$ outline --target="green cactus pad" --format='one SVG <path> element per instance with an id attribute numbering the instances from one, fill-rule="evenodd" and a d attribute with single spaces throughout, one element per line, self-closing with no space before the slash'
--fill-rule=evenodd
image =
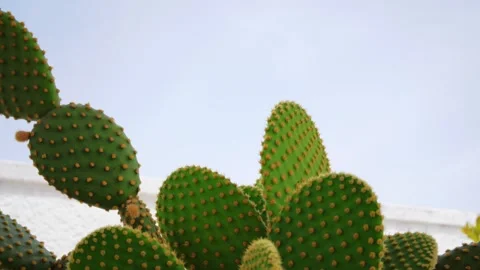
<path id="1" fill-rule="evenodd" d="M 274 244 L 269 239 L 261 238 L 256 240 L 255 240 L 249 245 L 244 254 L 242 259 L 242 263 L 239 270 L 282 270 L 282 262 L 278 251 Z"/>
<path id="2" fill-rule="evenodd" d="M 164 241 L 163 240 L 158 227 L 149 210 L 146 205 L 141 199 L 137 197 L 132 198 L 127 200 L 119 209 L 119 214 L 121 218 L 121 222 L 125 225 L 142 231 L 147 233 L 154 238 Z"/>
<path id="3" fill-rule="evenodd" d="M 36 239 L 36 236 L 32 235 L 28 228 L 21 225 L 14 219 L 0 211 L 0 269 L 34 269 L 43 270 L 50 269 L 51 265 L 55 262 L 55 255 L 44 247 L 44 244 Z"/>
<path id="4" fill-rule="evenodd" d="M 269 216 L 276 216 L 285 202 L 286 197 L 294 190 L 297 184 L 311 177 L 316 176 L 322 173 L 330 172 L 330 164 L 321 138 L 315 124 L 305 110 L 299 105 L 293 102 L 284 101 L 276 105 L 268 119 L 262 146 L 261 157 L 261 168 L 260 172 L 261 176 L 261 183 L 265 187 L 267 202 L 267 207 Z"/>
<path id="5" fill-rule="evenodd" d="M 30 31 L 9 12 L 0 11 L 0 113 L 8 118 L 23 119 L 29 121 L 38 120 L 60 104 L 59 92 L 54 82 L 50 67 L 45 56 L 45 52 L 40 49 L 36 39 Z"/>
<path id="6" fill-rule="evenodd" d="M 372 270 L 381 269 L 381 258 L 383 254 L 383 218 L 376 196 L 367 183 L 352 175 L 341 173 L 329 173 L 312 178 L 302 183 L 291 196 L 287 197 L 287 203 L 283 209 L 280 216 L 272 221 L 272 230 L 269 236 L 276 245 L 283 260 L 283 266 L 287 269 L 367 269 Z"/>
<path id="7" fill-rule="evenodd" d="M 262 218 L 262 219 L 267 226 L 268 227 L 270 223 L 270 220 L 266 210 L 266 202 L 264 196 L 264 190 L 260 187 L 262 186 L 254 186 L 242 185 L 244 186 L 239 186 L 240 190 L 246 195 L 248 196 L 249 200 L 253 202 L 255 206 L 255 207 L 260 214 Z"/>
<path id="8" fill-rule="evenodd" d="M 175 254 L 168 245 L 150 237 L 149 235 L 140 231 L 129 227 L 115 226 L 107 226 L 98 229 L 88 235 L 81 240 L 70 255 L 68 269 L 71 270 L 83 270 L 106 269 L 120 270 L 155 269 L 169 269 L 184 270 L 184 265 L 182 261 L 177 258 Z"/>
<path id="9" fill-rule="evenodd" d="M 157 215 L 159 222 L 160 230 L 166 234 L 166 238 L 184 261 L 189 268 L 202 269 L 238 269 L 244 251 L 250 242 L 258 238 L 266 236 L 266 228 L 254 205 L 240 190 L 236 185 L 222 175 L 207 168 L 192 166 L 188 166 L 176 170 L 163 182 L 157 201 Z"/>
<path id="10" fill-rule="evenodd" d="M 38 171 L 48 183 L 71 198 L 76 199 L 91 206 L 96 206 L 105 210 L 118 209 L 129 197 L 138 195 L 140 182 L 138 164 L 135 151 L 121 126 L 117 125 L 113 119 L 105 115 L 103 111 L 94 109 L 89 106 L 71 103 L 56 108 L 43 118 L 35 123 L 33 130 L 29 135 L 29 141 L 30 157 Z M 17 138 L 22 137 L 17 132 Z"/>
<path id="11" fill-rule="evenodd" d="M 446 250 L 445 253 L 438 257 L 437 263 L 434 270 L 476 270 L 480 269 L 480 243 L 472 242 L 474 243 L 467 244 L 465 243 L 457 247 L 452 250 Z"/>
<path id="12" fill-rule="evenodd" d="M 415 232 L 406 232 L 404 233 L 394 233 L 396 234 L 386 236 L 384 243 L 386 248 L 385 255 L 382 260 L 383 260 L 384 270 L 401 270 L 405 269 L 416 270 L 432 270 L 437 262 L 438 250 L 438 246 L 436 240 L 431 236 L 425 233 Z"/>

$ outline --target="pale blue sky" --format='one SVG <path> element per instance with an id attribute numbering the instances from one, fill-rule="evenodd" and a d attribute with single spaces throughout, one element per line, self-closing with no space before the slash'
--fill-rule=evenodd
<path id="1" fill-rule="evenodd" d="M 180 166 L 194 164 L 210 167 L 223 173 L 239 184 L 252 184 L 258 177 L 260 148 L 266 120 L 275 104 L 282 100 L 294 100 L 303 105 L 316 122 L 323 138 L 334 170 L 352 173 L 368 181 L 384 203 L 389 203 L 479 211 L 480 171 L 480 58 L 479 49 L 480 1 L 267 1 L 100 1 L 96 0 L 66 1 L 0 0 L 0 8 L 11 11 L 35 33 L 51 64 L 64 102 L 88 102 L 112 116 L 122 125 L 138 151 L 143 176 L 163 178 Z M 17 129 L 30 129 L 31 125 L 0 117 L 1 160 L 29 161 L 27 146 L 13 141 Z"/>

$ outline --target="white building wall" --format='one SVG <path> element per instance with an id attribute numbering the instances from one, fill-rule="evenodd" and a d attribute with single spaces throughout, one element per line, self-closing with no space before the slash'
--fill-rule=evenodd
<path id="1" fill-rule="evenodd" d="M 23 225 L 28 226 L 40 241 L 44 241 L 46 247 L 60 256 L 72 250 L 77 242 L 91 231 L 103 226 L 121 224 L 118 214 L 114 211 L 108 212 L 82 204 L 75 200 L 70 200 L 64 195 L 49 186 L 37 173 L 36 169 L 30 164 L 0 161 L 0 209 L 19 221 Z M 386 233 L 413 231 L 426 232 L 435 237 L 439 245 L 439 252 L 443 253 L 445 249 L 454 247 L 469 240 L 461 233 L 460 228 L 467 222 L 473 222 L 475 218 L 475 213 L 467 213 L 453 210 L 437 209 L 429 209 L 406 206 L 383 204 L 382 209 L 385 219 Z M 140 198 L 144 200 L 155 216 L 155 204 L 156 196 L 161 185 L 161 179 L 142 179 Z"/>

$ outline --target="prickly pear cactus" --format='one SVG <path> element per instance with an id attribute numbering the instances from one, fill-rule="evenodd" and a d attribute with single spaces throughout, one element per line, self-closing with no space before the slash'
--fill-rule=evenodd
<path id="1" fill-rule="evenodd" d="M 238 269 L 244 251 L 250 242 L 258 238 L 266 236 L 266 229 L 259 213 L 255 210 L 255 206 L 240 190 L 237 186 L 224 176 L 207 168 L 195 166 L 188 166 L 176 170 L 163 182 L 157 201 L 157 215 L 159 222 L 160 230 L 165 233 L 167 238 L 171 245 L 178 253 L 180 258 L 185 261 L 188 268 L 203 269 Z"/>
<path id="2" fill-rule="evenodd" d="M 381 258 L 383 254 L 383 217 L 380 211 L 380 206 L 373 191 L 364 181 L 352 175 L 343 173 L 331 173 L 318 176 L 303 182 L 287 199 L 287 203 L 278 218 L 272 220 L 272 231 L 269 236 L 276 245 L 283 260 L 283 266 L 287 269 L 363 269 L 376 270 L 381 269 Z"/>
<path id="3" fill-rule="evenodd" d="M 14 219 L 0 211 L 0 269 L 29 269 L 48 270 L 55 262 L 55 255 L 44 247 L 44 244 L 36 239 L 36 236 L 32 235 L 28 228 L 21 225 Z"/>
<path id="4" fill-rule="evenodd" d="M 8 118 L 23 119 L 29 121 L 38 120 L 60 104 L 59 92 L 55 85 L 54 78 L 51 73 L 52 68 L 48 63 L 45 57 L 45 53 L 39 46 L 36 39 L 31 32 L 28 31 L 23 22 L 18 21 L 10 12 L 4 12 L 0 10 L 0 113 Z"/>
<path id="5" fill-rule="evenodd" d="M 51 270 L 68 270 L 68 262 L 70 254 L 69 252 L 69 254 L 63 255 L 55 261 L 51 268 Z"/>
<path id="6" fill-rule="evenodd" d="M 121 220 L 123 224 L 139 230 L 143 232 L 147 233 L 154 238 L 163 241 L 161 234 L 157 225 L 145 203 L 137 197 L 134 197 L 127 200 L 119 209 L 119 213 Z"/>
<path id="7" fill-rule="evenodd" d="M 139 171 L 140 166 L 136 157 L 136 153 L 122 127 L 100 110 L 96 110 L 88 105 L 70 103 L 56 108 L 36 122 L 31 132 L 17 132 L 17 140 L 22 141 L 27 140 L 31 158 L 40 175 L 50 184 L 70 198 L 74 198 L 91 206 L 95 206 L 106 210 L 117 209 L 129 198 L 138 194 L 140 182 Z"/>
<path id="8" fill-rule="evenodd" d="M 269 216 L 277 216 L 281 208 L 285 203 L 285 199 L 290 193 L 294 191 L 296 186 L 303 181 L 311 177 L 316 176 L 322 173 L 330 172 L 330 163 L 327 156 L 323 142 L 315 125 L 311 118 L 301 106 L 293 102 L 284 101 L 277 104 L 268 119 L 262 146 L 261 154 L 261 168 L 260 172 L 261 176 L 260 180 L 265 189 L 268 212 Z"/>
<path id="9" fill-rule="evenodd" d="M 427 234 L 418 232 L 408 232 L 404 233 L 394 233 L 396 234 L 386 236 L 384 243 L 386 248 L 385 256 L 383 258 L 384 270 L 398 270 L 402 269 L 421 270 L 432 270 L 435 266 L 437 262 L 438 248 L 436 240 L 431 236 Z"/>
<path id="10" fill-rule="evenodd" d="M 437 263 L 434 270 L 476 270 L 480 269 L 480 243 L 473 242 L 469 244 L 464 243 L 460 246 L 456 247 L 452 250 L 446 250 L 445 253 L 438 257 Z"/>
<path id="11" fill-rule="evenodd" d="M 259 184 L 259 186 L 253 186 L 241 185 L 243 186 L 239 186 L 240 190 L 246 195 L 247 195 L 250 201 L 254 203 L 256 209 L 260 214 L 263 220 L 267 227 L 269 227 L 270 223 L 270 219 L 268 215 L 267 216 L 266 202 L 264 196 L 264 191 Z"/>
<path id="12" fill-rule="evenodd" d="M 244 254 L 242 259 L 242 263 L 239 270 L 282 270 L 282 262 L 278 251 L 274 244 L 269 239 L 265 238 L 261 238 L 255 240 L 249 245 Z"/>
<path id="13" fill-rule="evenodd" d="M 71 270 L 98 269 L 114 269 L 118 270 L 137 269 L 167 269 L 184 270 L 184 265 L 182 261 L 177 258 L 175 254 L 168 245 L 150 237 L 149 235 L 140 231 L 129 227 L 115 226 L 107 226 L 98 229 L 88 235 L 81 240 L 70 255 L 68 268 Z"/>

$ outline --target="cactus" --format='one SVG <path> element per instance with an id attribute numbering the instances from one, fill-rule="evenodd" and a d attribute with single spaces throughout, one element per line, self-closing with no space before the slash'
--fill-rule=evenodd
<path id="1" fill-rule="evenodd" d="M 408 232 L 404 233 L 397 233 L 387 236 L 384 242 L 386 249 L 385 255 L 383 259 L 384 266 L 383 270 L 396 270 L 400 269 L 423 270 L 432 270 L 435 266 L 437 262 L 438 247 L 435 239 L 431 236 L 425 233 L 413 232 Z"/>
<path id="2" fill-rule="evenodd" d="M 51 73 L 52 67 L 48 64 L 44 51 L 40 49 L 36 39 L 31 32 L 28 31 L 23 22 L 18 21 L 10 12 L 4 12 L 0 10 L 0 113 L 7 118 L 22 119 L 29 121 L 37 120 L 59 105 L 60 100 L 54 79 Z"/>
<path id="3" fill-rule="evenodd" d="M 272 221 L 272 230 L 270 237 L 279 249 L 285 268 L 290 269 L 320 269 L 381 269 L 381 258 L 383 254 L 383 218 L 375 195 L 367 183 L 353 175 L 342 173 L 327 173 L 303 182 L 287 199 L 287 203 L 283 208 L 279 217 Z"/>
<path id="4" fill-rule="evenodd" d="M 14 219 L 0 211 L 0 269 L 34 269 L 43 270 L 50 269 L 55 262 L 56 258 L 55 254 L 49 251 L 44 247 L 44 243 L 37 240 L 36 236 L 32 234 L 28 228 L 21 225 Z"/>
<path id="5" fill-rule="evenodd" d="M 266 236 L 266 229 L 259 213 L 255 210 L 255 206 L 239 188 L 227 178 L 220 174 L 207 168 L 195 166 L 185 166 L 171 173 L 161 186 L 157 202 L 157 215 L 160 225 L 160 230 L 165 233 L 172 246 L 179 254 L 180 258 L 184 260 L 187 266 L 198 268 L 213 269 L 236 269 L 240 263 L 244 250 L 250 242 L 257 238 Z"/>
<path id="6" fill-rule="evenodd" d="M 452 250 L 449 249 L 445 251 L 445 253 L 438 257 L 438 260 L 434 270 L 473 270 L 480 269 L 480 243 L 473 242 L 469 244 L 465 243 L 457 247 Z"/>
<path id="7" fill-rule="evenodd" d="M 184 263 L 176 257 L 175 253 L 169 246 L 154 239 L 147 234 L 133 228 L 118 226 L 107 226 L 98 229 L 88 235 L 81 240 L 70 255 L 68 269 L 72 270 L 99 269 L 103 268 L 120 270 L 123 269 L 171 269 L 184 270 Z"/>
<path id="8" fill-rule="evenodd" d="M 239 270 L 282 270 L 282 262 L 278 251 L 274 244 L 267 238 L 260 238 L 253 241 L 247 248 L 242 258 L 242 263 Z"/>
<path id="9" fill-rule="evenodd" d="M 315 125 L 305 110 L 299 105 L 293 102 L 285 101 L 276 105 L 267 121 L 268 125 L 265 131 L 264 139 L 262 144 L 261 159 L 260 180 L 265 189 L 265 194 L 268 207 L 268 212 L 269 216 L 277 216 L 281 208 L 285 203 L 286 198 L 295 188 L 301 182 L 311 177 L 316 176 L 322 173 L 330 172 L 330 163 L 327 156 L 323 142 Z"/>
<path id="10" fill-rule="evenodd" d="M 105 115 L 103 111 L 94 109 L 89 105 L 82 105 L 71 103 L 54 109 L 41 119 L 37 121 L 31 132 L 17 132 L 18 141 L 29 139 L 30 157 L 40 173 L 48 183 L 71 198 L 74 198 L 91 206 L 95 206 L 108 210 L 117 209 L 131 196 L 135 196 L 139 191 L 140 180 L 139 175 L 139 165 L 136 158 L 136 153 L 122 129 L 113 119 Z"/>
<path id="11" fill-rule="evenodd" d="M 11 13 L 0 11 L 0 112 L 4 117 L 36 122 L 31 132 L 17 131 L 16 140 L 28 143 L 31 158 L 40 175 L 52 186 L 70 198 L 108 211 L 117 210 L 122 225 L 102 227 L 88 234 L 69 252 L 58 259 L 39 242 L 29 231 L 7 215 L 0 212 L 0 270 L 19 269 L 186 269 L 284 269 L 385 269 L 431 269 L 437 260 L 436 269 L 480 269 L 480 253 L 478 244 L 463 245 L 435 259 L 436 244 L 432 237 L 421 233 L 409 233 L 387 236 L 384 243 L 383 218 L 375 194 L 366 182 L 350 174 L 332 172 L 328 158 L 317 128 L 311 118 L 299 104 L 289 101 L 277 103 L 268 119 L 262 144 L 260 177 L 253 186 L 239 186 L 224 176 L 205 167 L 191 166 L 181 167 L 170 174 L 160 188 L 156 203 L 156 216 L 152 216 L 146 205 L 139 197 L 140 179 L 136 152 L 121 127 L 113 119 L 87 104 L 68 103 L 62 106 L 49 65 L 35 38 Z"/>
<path id="12" fill-rule="evenodd" d="M 254 203 L 255 207 L 255 208 L 260 214 L 262 219 L 267 227 L 267 228 L 270 227 L 270 219 L 268 215 L 267 216 L 266 202 L 264 196 L 264 191 L 261 185 L 250 186 L 246 185 L 241 185 L 243 186 L 239 186 L 240 190 L 247 196 L 248 196 L 249 200 Z"/>
<path id="13" fill-rule="evenodd" d="M 164 241 L 163 237 L 160 232 L 155 220 L 146 205 L 139 197 L 134 197 L 129 199 L 120 207 L 119 212 L 121 219 L 122 223 L 131 227 L 142 231 L 148 233 L 152 237 L 163 242 Z"/>
<path id="14" fill-rule="evenodd" d="M 68 270 L 69 256 L 70 258 L 71 251 L 70 253 L 63 255 L 58 259 L 54 262 L 51 268 L 51 270 Z"/>

